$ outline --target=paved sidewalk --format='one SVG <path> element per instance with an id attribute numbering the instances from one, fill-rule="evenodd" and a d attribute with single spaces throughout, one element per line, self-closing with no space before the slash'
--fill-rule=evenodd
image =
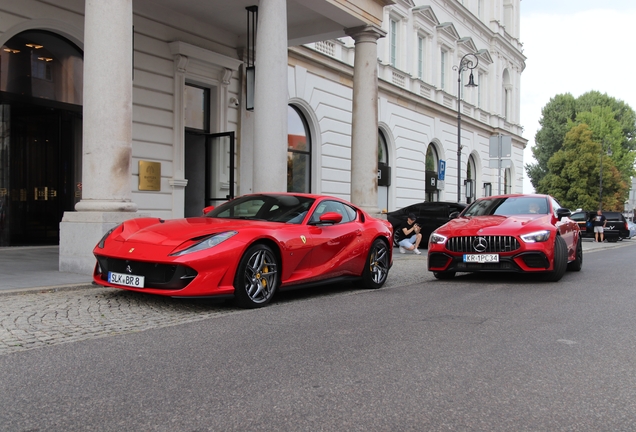
<path id="1" fill-rule="evenodd" d="M 0 247 L 0 293 L 10 291 L 38 288 L 45 289 L 79 286 L 92 284 L 92 276 L 59 271 L 59 246 L 37 246 L 35 247 Z"/>

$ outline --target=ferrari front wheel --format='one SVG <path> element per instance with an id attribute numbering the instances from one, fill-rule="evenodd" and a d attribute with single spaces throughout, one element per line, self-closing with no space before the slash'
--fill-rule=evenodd
<path id="1" fill-rule="evenodd" d="M 363 273 L 363 283 L 366 288 L 376 289 L 381 287 L 385 282 L 388 276 L 390 265 L 390 255 L 388 247 L 386 243 L 380 239 L 376 239 L 373 243 L 370 249 L 365 265 Z"/>
<path id="2" fill-rule="evenodd" d="M 279 265 L 277 256 L 271 248 L 263 244 L 257 244 L 250 247 L 243 256 L 239 264 L 234 284 L 236 301 L 239 306 L 247 308 L 256 308 L 264 306 L 269 303 L 273 296 L 279 283 L 278 271 Z"/>

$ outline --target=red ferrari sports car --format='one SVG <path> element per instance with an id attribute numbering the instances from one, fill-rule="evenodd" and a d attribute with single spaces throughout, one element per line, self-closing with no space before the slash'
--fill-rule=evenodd
<path id="1" fill-rule="evenodd" d="M 108 231 L 93 250 L 97 261 L 93 278 L 100 285 L 175 297 L 233 296 L 240 306 L 252 308 L 266 305 L 279 288 L 330 282 L 343 279 L 359 279 L 367 288 L 379 288 L 385 283 L 392 263 L 392 229 L 388 221 L 374 218 L 352 204 L 338 198 L 307 194 L 270 193 L 246 195 L 227 202 L 199 217 L 170 220 L 155 218 L 131 219 Z"/>
<path id="2" fill-rule="evenodd" d="M 561 207 L 553 197 L 546 195 L 504 195 L 477 199 L 457 217 L 434 231 L 429 238 L 428 261 L 428 269 L 439 279 L 453 278 L 456 272 L 507 272 L 540 273 L 547 281 L 559 281 L 567 270 L 578 271 L 582 268 L 583 256 L 581 239 L 577 223 L 569 219 L 570 211 Z"/>

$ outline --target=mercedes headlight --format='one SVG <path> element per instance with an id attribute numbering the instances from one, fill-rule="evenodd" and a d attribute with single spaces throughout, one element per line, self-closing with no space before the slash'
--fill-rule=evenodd
<path id="1" fill-rule="evenodd" d="M 550 237 L 550 231 L 548 230 L 544 230 L 540 231 L 534 232 L 527 234 L 525 234 L 520 236 L 523 241 L 527 243 L 543 242 L 547 241 Z"/>
<path id="2" fill-rule="evenodd" d="M 434 232 L 430 235 L 429 242 L 431 244 L 443 244 L 447 241 L 447 237 L 444 236 L 440 234 Z"/>

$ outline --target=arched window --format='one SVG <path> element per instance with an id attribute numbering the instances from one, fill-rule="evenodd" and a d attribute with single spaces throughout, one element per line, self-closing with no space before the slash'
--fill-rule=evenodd
<path id="1" fill-rule="evenodd" d="M 288 149 L 287 172 L 287 192 L 294 192 L 307 193 L 311 192 L 311 139 L 307 122 L 300 110 L 292 105 L 288 105 Z"/>
<path id="2" fill-rule="evenodd" d="M 388 158 L 388 146 L 386 137 L 381 128 L 378 132 L 378 188 L 378 208 L 384 211 L 388 211 L 389 204 L 388 201 L 388 192 L 391 180 L 391 175 Z"/>
<path id="3" fill-rule="evenodd" d="M 465 183 L 466 187 L 465 191 L 466 195 L 466 200 L 467 204 L 468 204 L 475 200 L 476 186 L 476 167 L 473 155 L 470 155 L 467 166 L 467 172 L 466 179 Z"/>
<path id="4" fill-rule="evenodd" d="M 504 194 L 508 194 L 512 193 L 511 174 L 511 170 L 509 169 L 505 169 L 504 174 L 504 188 L 503 192 Z"/>
<path id="5" fill-rule="evenodd" d="M 69 41 L 51 32 L 35 30 L 30 30 L 18 34 L 5 43 L 0 50 L 0 91 L 30 97 L 78 105 L 82 105 L 83 91 L 83 53 Z"/>
<path id="6" fill-rule="evenodd" d="M 431 143 L 427 148 L 425 164 L 425 170 L 429 171 L 438 172 L 438 166 L 439 158 L 434 144 Z"/>
<path id="7" fill-rule="evenodd" d="M 437 184 L 438 178 L 439 157 L 435 145 L 431 142 L 427 149 L 425 160 L 425 175 L 426 179 L 425 192 L 425 197 L 426 201 L 439 201 L 439 192 Z"/>
<path id="8" fill-rule="evenodd" d="M 382 164 L 387 165 L 388 163 L 388 148 L 386 139 L 381 129 L 378 134 L 378 164 Z"/>
<path id="9" fill-rule="evenodd" d="M 511 107 L 512 87 L 510 75 L 507 69 L 503 73 L 502 79 L 503 83 L 502 96 L 502 113 L 505 120 L 510 121 L 511 119 Z"/>

